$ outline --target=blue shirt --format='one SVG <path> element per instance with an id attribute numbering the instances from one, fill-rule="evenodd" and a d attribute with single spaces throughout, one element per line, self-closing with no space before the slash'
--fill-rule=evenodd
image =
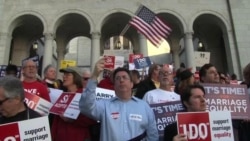
<path id="1" fill-rule="evenodd" d="M 146 131 L 147 136 L 146 137 L 146 141 L 158 141 L 159 137 L 158 133 L 154 114 L 152 110 L 146 102 L 137 98 L 133 97 L 128 101 L 123 101 L 116 97 L 106 100 L 102 99 L 100 100 L 96 100 L 95 90 L 97 85 L 96 81 L 90 79 L 87 84 L 87 86 L 81 97 L 79 105 L 81 113 L 96 119 L 101 122 L 101 141 L 126 141 L 140 135 Z"/>

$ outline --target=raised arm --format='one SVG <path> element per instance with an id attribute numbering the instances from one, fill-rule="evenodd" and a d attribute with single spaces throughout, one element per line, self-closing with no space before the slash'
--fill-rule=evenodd
<path id="1" fill-rule="evenodd" d="M 102 108 L 104 108 L 103 103 L 104 105 L 104 101 L 96 101 L 96 97 L 95 92 L 97 85 L 97 79 L 100 73 L 103 71 L 104 67 L 104 58 L 101 58 L 95 65 L 95 67 L 92 74 L 91 78 L 88 82 L 86 87 L 80 99 L 79 106 L 79 110 L 80 108 L 81 113 L 87 116 L 95 118 L 96 120 L 100 120 L 102 114 L 104 109 Z"/>

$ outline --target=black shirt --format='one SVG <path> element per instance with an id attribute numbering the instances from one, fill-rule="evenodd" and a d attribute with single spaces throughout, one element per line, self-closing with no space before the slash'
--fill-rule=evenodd
<path id="1" fill-rule="evenodd" d="M 33 110 L 29 108 L 26 106 L 25 105 L 26 109 L 25 110 L 19 113 L 14 116 L 10 117 L 6 117 L 2 116 L 0 118 L 0 124 L 4 124 L 12 122 L 16 122 L 24 120 L 31 119 L 39 117 L 41 117 L 41 115 Z"/>
<path id="2" fill-rule="evenodd" d="M 165 127 L 164 132 L 164 141 L 172 141 L 174 136 L 176 136 L 178 134 L 177 127 L 177 122 L 175 122 Z"/>

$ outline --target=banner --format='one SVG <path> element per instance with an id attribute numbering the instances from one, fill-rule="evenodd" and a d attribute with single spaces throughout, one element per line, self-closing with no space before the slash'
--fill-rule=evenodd
<path id="1" fill-rule="evenodd" d="M 172 123 L 176 122 L 176 113 L 184 110 L 183 106 L 181 102 L 182 101 L 172 101 L 174 102 L 170 102 L 155 104 L 150 104 L 151 109 L 154 111 L 157 127 L 160 138 L 162 138 L 164 134 L 164 128 L 168 125 Z"/>
<path id="2" fill-rule="evenodd" d="M 149 67 L 151 65 L 151 61 L 149 57 L 146 57 L 142 58 L 134 59 L 135 68 L 137 69 L 146 68 L 144 67 Z"/>
<path id="3" fill-rule="evenodd" d="M 81 95 L 80 93 L 75 93 L 65 92 L 63 93 L 62 93 L 50 110 L 51 114 L 52 113 L 73 119 L 77 119 L 80 113 L 79 106 L 79 102 Z"/>
<path id="4" fill-rule="evenodd" d="M 226 111 L 222 111 L 218 112 L 191 112 L 177 113 L 177 122 L 178 134 L 183 133 L 187 135 L 187 137 L 188 141 L 195 141 L 199 140 L 206 141 L 234 141 L 234 138 L 232 124 L 231 116 L 230 112 Z"/>
<path id="5" fill-rule="evenodd" d="M 30 109 L 32 109 L 42 115 L 48 115 L 49 113 L 49 111 L 52 106 L 52 104 L 46 100 L 34 94 L 31 94 L 27 92 L 25 92 L 25 98 L 24 100 L 27 105 Z"/>
<path id="6" fill-rule="evenodd" d="M 235 119 L 250 119 L 250 107 L 249 96 L 246 85 L 235 85 L 217 84 L 202 84 L 204 87 L 206 92 L 205 99 L 206 97 L 207 109 L 209 111 L 228 111 L 232 112 L 232 118 Z"/>
<path id="7" fill-rule="evenodd" d="M 51 136 L 49 123 L 48 118 L 47 116 L 43 116 L 45 117 L 36 118 L 22 121 L 18 122 L 0 125 L 0 141 L 51 141 Z"/>

